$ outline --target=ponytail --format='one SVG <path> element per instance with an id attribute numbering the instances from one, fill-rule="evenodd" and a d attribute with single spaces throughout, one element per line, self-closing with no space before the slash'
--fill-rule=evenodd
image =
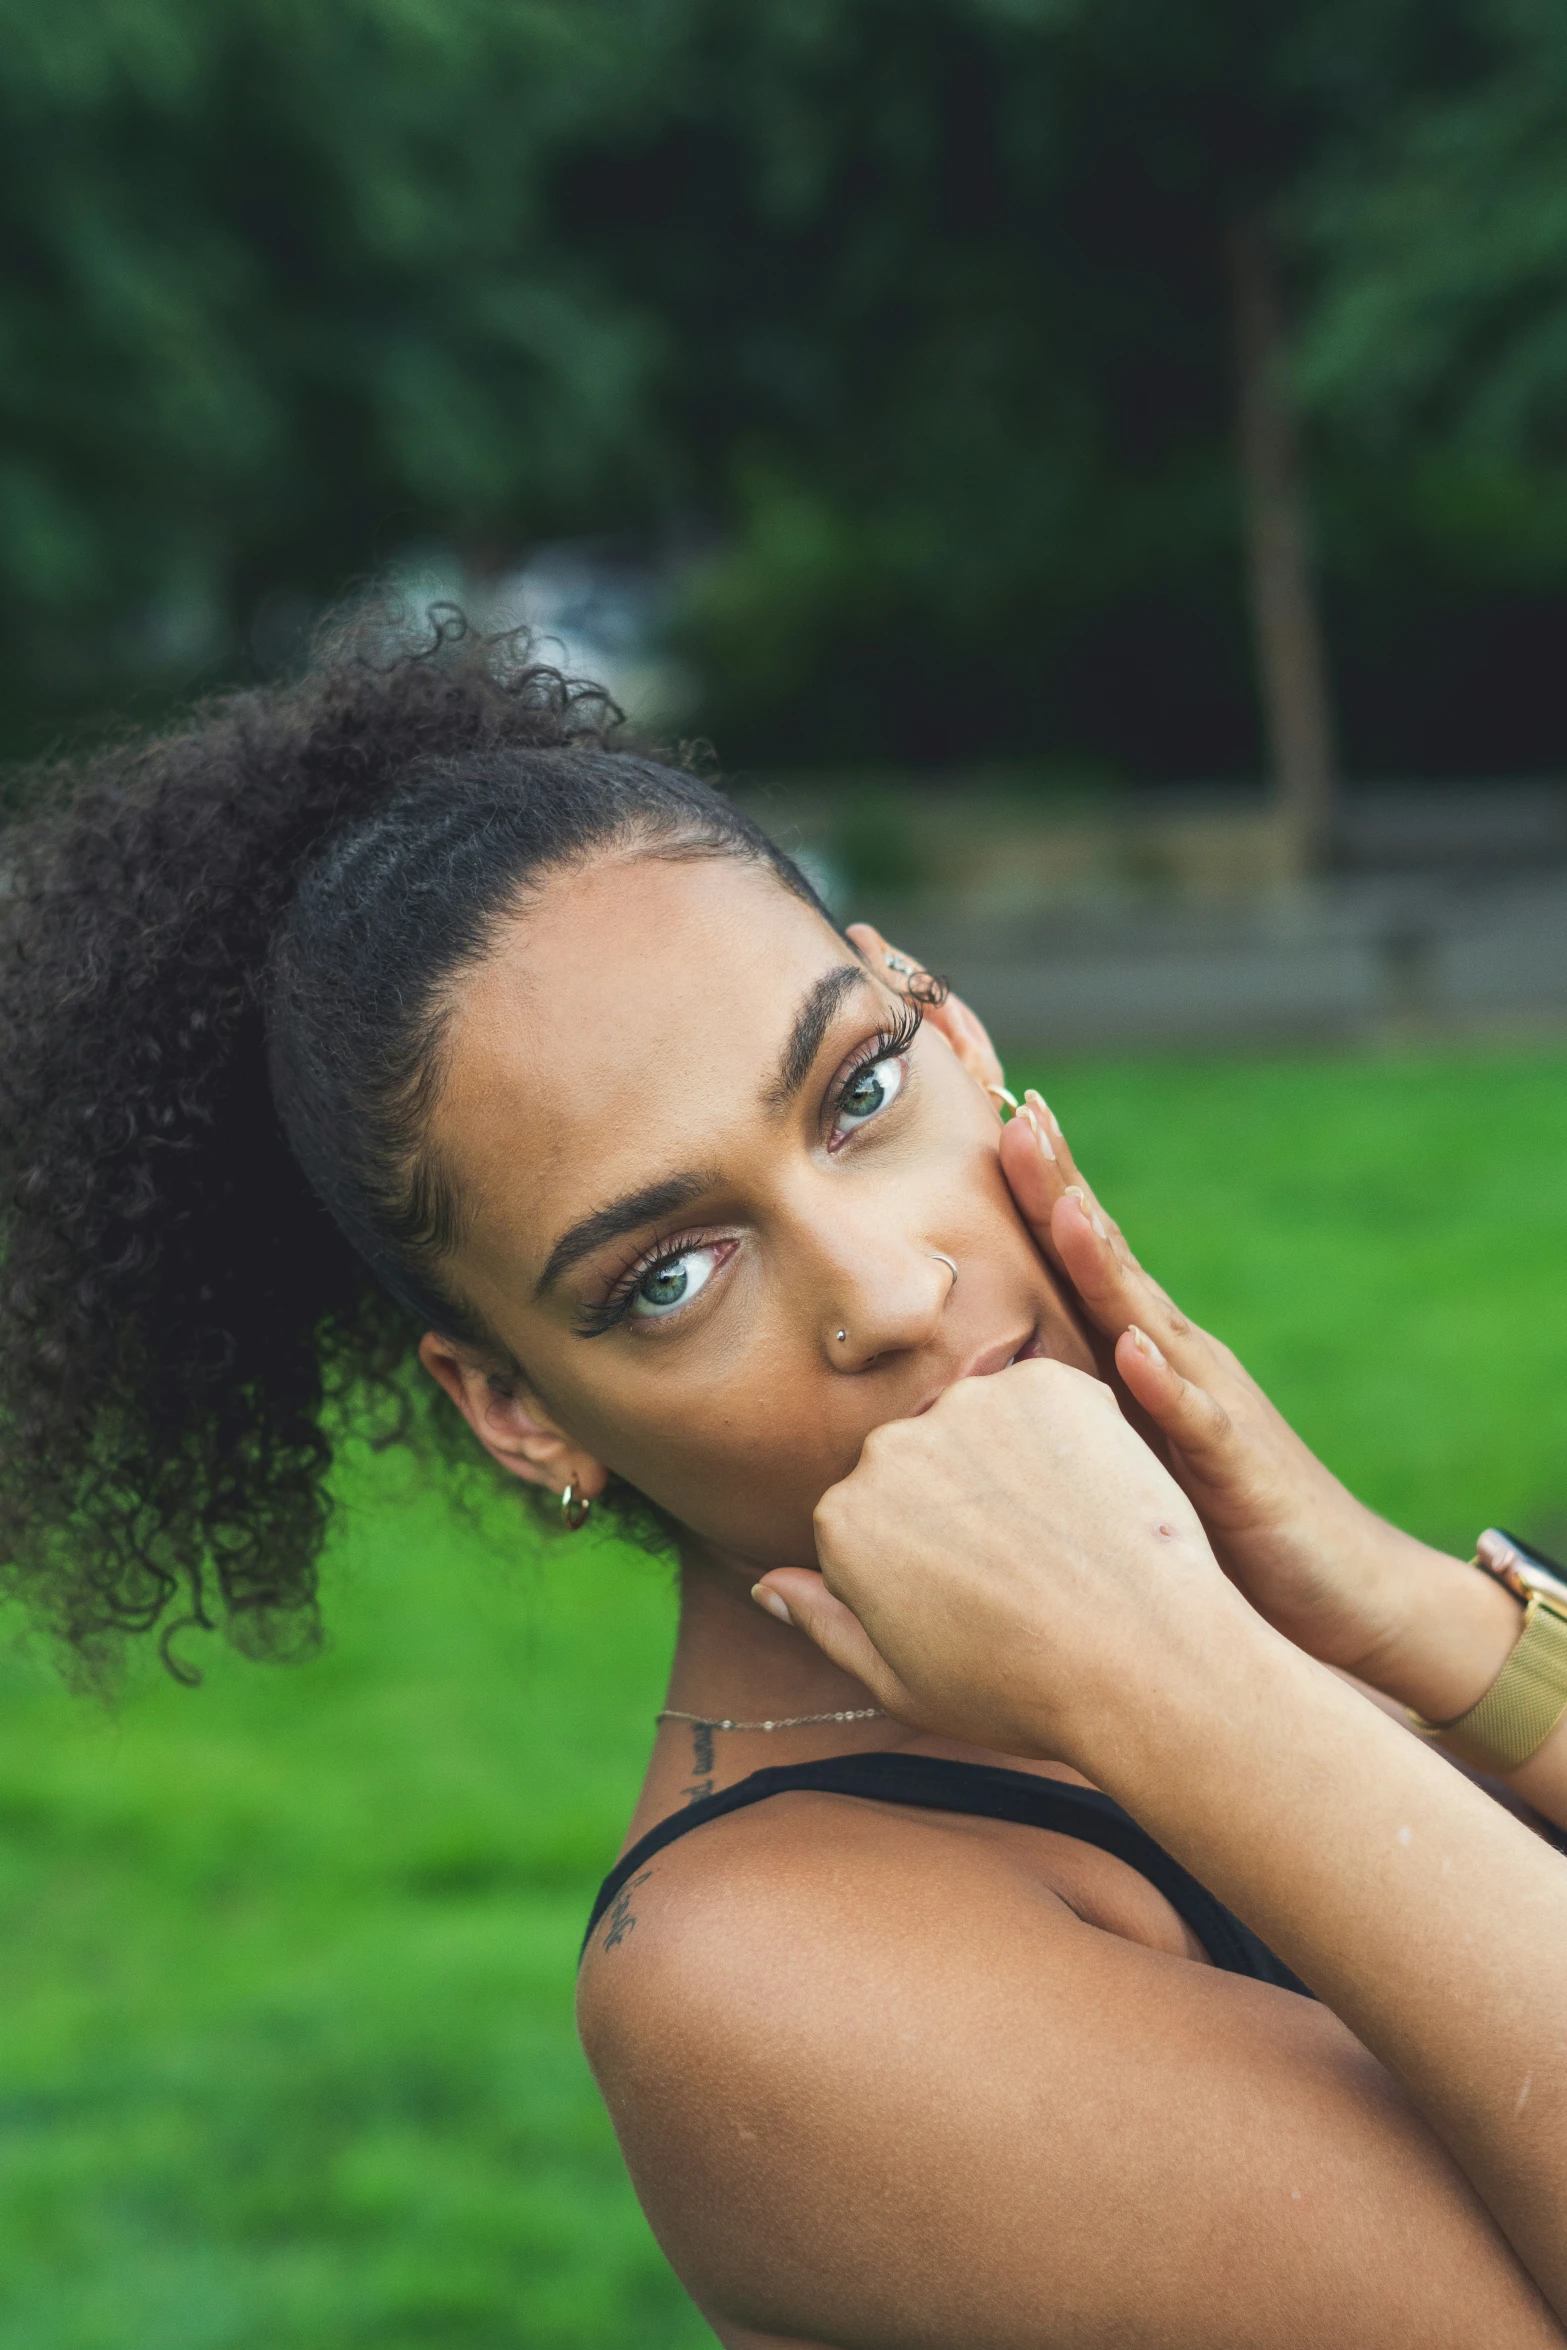
<path id="1" fill-rule="evenodd" d="M 274 946 L 303 876 L 325 851 L 384 813 L 420 768 L 511 760 L 514 797 L 530 753 L 574 759 L 610 746 L 619 714 L 601 692 L 524 661 L 514 644 L 475 638 L 455 615 L 435 614 L 429 643 L 388 658 L 385 614 L 338 628 L 301 682 L 213 699 L 171 733 L 112 746 L 34 777 L 33 814 L 0 840 L 0 1580 L 96 1675 L 127 1634 L 189 1625 L 219 1626 L 252 1653 L 294 1654 L 316 1638 L 316 1559 L 325 1522 L 329 1408 L 394 1394 L 410 1336 L 406 1316 L 366 1272 L 363 1234 L 348 1236 L 300 1171 L 268 1090 L 263 1009 Z"/>

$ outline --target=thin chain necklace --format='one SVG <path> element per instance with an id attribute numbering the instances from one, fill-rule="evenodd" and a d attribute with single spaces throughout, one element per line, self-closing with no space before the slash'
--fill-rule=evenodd
<path id="1" fill-rule="evenodd" d="M 707 1730 L 771 1732 L 799 1727 L 852 1722 L 885 1717 L 885 1709 L 872 1707 L 863 1709 L 848 1709 L 789 1718 L 746 1721 L 727 1718 L 704 1717 L 675 1709 L 664 1709 L 655 1716 L 655 1722 L 679 1721 Z"/>

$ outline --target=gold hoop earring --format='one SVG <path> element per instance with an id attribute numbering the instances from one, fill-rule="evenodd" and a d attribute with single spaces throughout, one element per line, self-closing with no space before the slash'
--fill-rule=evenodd
<path id="1" fill-rule="evenodd" d="M 1007 1111 L 1014 1115 L 1018 1112 L 1019 1104 L 1013 1093 L 1004 1085 L 986 1084 L 984 1089 L 997 1105 L 999 1111 L 1004 1103 Z"/>
<path id="2" fill-rule="evenodd" d="M 568 1482 L 560 1497 L 562 1520 L 567 1529 L 573 1532 L 581 1529 L 588 1521 L 592 1508 L 592 1498 L 579 1492 L 573 1480 Z"/>

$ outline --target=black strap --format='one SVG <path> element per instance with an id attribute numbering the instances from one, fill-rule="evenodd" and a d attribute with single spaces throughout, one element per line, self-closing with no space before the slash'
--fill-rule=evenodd
<path id="1" fill-rule="evenodd" d="M 606 1877 L 593 1906 L 582 1949 L 621 1890 L 658 1853 L 702 1825 L 779 1793 L 817 1791 L 1005 1820 L 1074 1836 L 1128 1863 L 1165 1895 L 1220 1969 L 1311 1996 L 1305 1985 L 1245 1926 L 1111 1799 L 1100 1792 L 1001 1768 L 893 1751 L 834 1756 L 800 1765 L 764 1769 L 663 1819 L 628 1851 Z"/>

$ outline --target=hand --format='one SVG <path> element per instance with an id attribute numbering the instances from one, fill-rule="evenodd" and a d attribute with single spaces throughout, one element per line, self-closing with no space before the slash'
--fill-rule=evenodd
<path id="1" fill-rule="evenodd" d="M 1156 1708 L 1162 1691 L 1186 1709 L 1199 1708 L 1220 1646 L 1265 1633 L 1221 1574 L 1190 1502 L 1122 1416 L 1104 1383 L 1053 1361 L 1029 1361 L 987 1378 L 958 1381 L 921 1417 L 887 1423 L 870 1434 L 854 1472 L 822 1497 L 814 1516 L 822 1574 L 776 1569 L 756 1586 L 759 1599 L 784 1601 L 794 1622 L 902 1721 L 1008 1753 L 1062 1757 L 1089 1771 L 1129 1709 Z"/>
<path id="2" fill-rule="evenodd" d="M 1196 1508 L 1222 1565 L 1261 1615 L 1309 1654 L 1386 1686 L 1382 1664 L 1399 1647 L 1425 1562 L 1435 1556 L 1361 1505 L 1315 1458 L 1229 1349 L 1190 1322 L 1137 1262 L 1120 1231 L 1079 1174 L 1059 1125 L 1037 1093 L 1029 1092 L 1022 1110 L 1003 1131 L 1000 1157 L 1017 1205 L 1042 1251 L 1069 1283 L 1128 1395 L 1166 1442 L 1171 1469 Z"/>

